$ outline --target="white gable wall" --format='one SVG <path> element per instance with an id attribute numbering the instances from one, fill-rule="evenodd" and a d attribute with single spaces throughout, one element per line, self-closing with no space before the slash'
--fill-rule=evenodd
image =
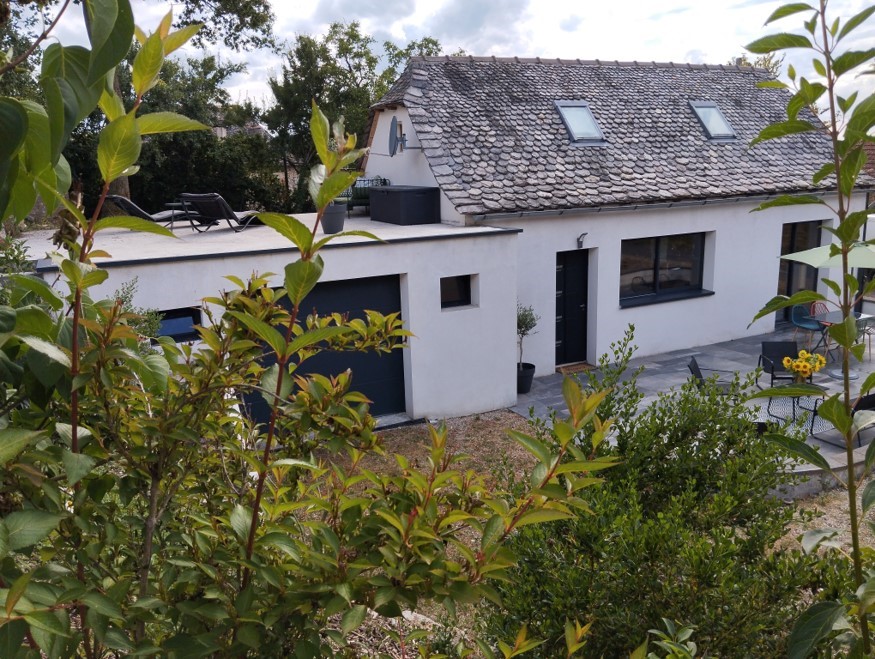
<path id="1" fill-rule="evenodd" d="M 377 112 L 374 119 L 377 123 L 367 161 L 365 177 L 369 178 L 378 176 L 386 178 L 393 184 L 438 187 L 435 177 L 423 152 L 415 130 L 409 118 L 406 108 L 398 107 Z M 389 131 L 393 116 L 399 121 L 407 138 L 407 148 L 402 151 L 400 145 L 394 157 L 389 157 Z M 464 219 L 441 189 L 440 196 L 441 222 L 457 226 L 464 224 Z"/>
<path id="2" fill-rule="evenodd" d="M 620 211 L 494 221 L 495 226 L 513 226 L 523 230 L 518 243 L 519 274 L 518 285 L 520 303 L 532 305 L 541 318 L 536 333 L 525 340 L 525 360 L 537 364 L 537 375 L 547 375 L 555 368 L 556 252 L 576 250 L 578 236 L 586 231 L 582 247 L 589 250 L 589 271 L 587 360 L 591 363 L 609 350 L 610 343 L 620 339 L 629 324 L 634 324 L 638 357 L 770 332 L 774 327 L 774 314 L 749 325 L 760 308 L 777 293 L 782 228 L 785 223 L 815 220 L 831 221 L 828 212 L 817 206 L 781 207 L 751 214 L 754 202 L 739 202 L 632 211 Z M 714 295 L 621 308 L 619 302 L 621 240 L 697 232 L 706 232 L 703 288 L 713 291 Z M 822 243 L 829 243 L 829 233 L 822 232 Z"/>

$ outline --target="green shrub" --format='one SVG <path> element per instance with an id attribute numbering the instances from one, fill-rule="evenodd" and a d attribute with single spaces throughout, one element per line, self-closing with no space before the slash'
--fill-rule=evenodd
<path id="1" fill-rule="evenodd" d="M 593 622 L 584 656 L 627 656 L 665 616 L 696 628 L 696 644 L 709 656 L 778 656 L 787 630 L 800 609 L 800 591 L 833 585 L 838 571 L 825 559 L 803 556 L 799 551 L 773 551 L 776 541 L 785 534 L 797 511 L 769 494 L 774 489 L 797 480 L 779 450 L 759 437 L 749 410 L 736 400 L 691 385 L 663 394 L 639 414 L 617 420 L 614 446 L 605 450 L 620 458 L 622 464 L 606 473 L 604 487 L 587 490 L 586 499 L 592 512 L 549 528 L 523 529 L 511 544 L 520 561 L 510 580 L 500 588 L 504 610 L 494 609 L 485 622 L 488 632 L 502 637 L 527 622 L 533 636 L 549 639 L 536 652 L 545 657 L 557 656 L 562 647 L 563 620 L 570 617 Z M 599 383 L 623 383 L 604 404 L 625 411 L 630 400 L 640 401 L 633 373 L 624 379 L 631 345 L 631 332 L 617 346 L 618 354 Z M 544 433 L 545 425 L 534 423 Z"/>

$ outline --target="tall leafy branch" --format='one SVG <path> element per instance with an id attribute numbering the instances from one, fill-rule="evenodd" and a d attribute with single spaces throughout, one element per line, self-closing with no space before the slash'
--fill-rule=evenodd
<path id="1" fill-rule="evenodd" d="M 367 311 L 364 319 L 300 311 L 324 270 L 320 249 L 335 237 L 319 235 L 324 208 L 359 175 L 346 169 L 363 154 L 340 121 L 333 125 L 311 104 L 310 135 L 320 162 L 310 173 L 308 191 L 318 212 L 310 225 L 284 215 L 263 212 L 259 218 L 298 248 L 278 288 L 269 274 L 229 278 L 232 288 L 208 299 L 198 348 L 160 339 L 154 352 L 143 351 L 135 317 L 117 300 L 92 300 L 93 291 L 110 277 L 96 259 L 109 257 L 96 242 L 100 231 L 130 229 L 172 236 L 160 226 L 128 217 L 99 218 L 110 182 L 138 171 L 143 136 L 205 127 L 171 112 L 140 113 L 168 55 L 194 34 L 194 26 L 174 32 L 168 15 L 151 35 L 134 27 L 128 0 L 84 0 L 91 48 L 51 45 L 44 54 L 41 79 L 46 106 L 11 98 L 0 98 L 0 179 L 1 218 L 24 218 L 39 195 L 64 217 L 55 239 L 66 254 L 55 254 L 58 290 L 36 276 L 14 275 L 7 305 L 0 305 L 0 626 L 0 646 L 12 656 L 97 657 L 118 654 L 177 656 L 333 656 L 370 612 L 392 619 L 430 599 L 454 614 L 458 604 L 496 598 L 493 581 L 505 578 L 514 558 L 501 548 L 515 528 L 566 518 L 583 505 L 577 493 L 599 481 L 588 476 L 612 463 L 583 455 L 573 444 L 580 433 L 603 434 L 608 425 L 594 415 L 602 394 L 584 395 L 575 384 L 565 389 L 571 416 L 548 438 L 513 435 L 536 458 L 531 490 L 514 495 L 493 491 L 482 476 L 458 468 L 463 459 L 447 450 L 446 428 L 432 429 L 432 460 L 424 473 L 397 455 L 394 471 L 375 473 L 367 459 L 382 451 L 366 398 L 352 388 L 354 374 L 304 374 L 304 362 L 322 351 L 400 350 L 409 336 L 398 315 Z M 88 217 L 68 194 L 71 176 L 62 152 L 72 130 L 99 105 L 106 117 L 95 154 L 102 179 L 99 203 Z M 132 68 L 133 103 L 128 111 L 113 88 L 113 69 L 127 53 L 134 35 L 141 45 Z M 254 398 L 263 397 L 270 410 L 268 424 L 258 425 L 240 412 Z M 505 657 L 537 645 L 523 628 L 513 644 L 498 644 Z M 586 627 L 570 623 L 571 653 L 586 635 Z"/>
<path id="2" fill-rule="evenodd" d="M 865 207 L 854 210 L 853 197 L 867 157 L 863 144 L 875 141 L 875 93 L 861 98 L 856 90 L 845 96 L 839 91 L 844 83 L 875 58 L 875 49 L 853 50 L 845 47 L 875 12 L 875 6 L 869 6 L 845 21 L 828 15 L 827 0 L 815 4 L 799 3 L 784 5 L 773 12 L 765 24 L 799 14 L 808 14 L 803 33 L 778 33 L 758 39 L 746 47 L 754 54 L 767 55 L 790 49 L 805 49 L 813 55 L 814 78 L 807 79 L 788 66 L 789 85 L 779 82 L 764 83 L 771 87 L 790 88 L 793 92 L 787 106 L 787 119 L 765 128 L 752 143 L 810 132 L 825 132 L 831 144 L 831 157 L 813 176 L 813 183 L 832 193 L 827 196 L 813 195 L 783 196 L 762 204 L 757 210 L 781 206 L 811 204 L 823 206 L 835 218 L 834 227 L 822 227 L 834 237 L 830 254 L 841 257 L 841 280 L 822 280 L 837 301 L 844 321 L 829 328 L 829 336 L 841 350 L 842 392 L 826 399 L 817 413 L 835 425 L 844 437 L 847 478 L 832 474 L 847 490 L 853 561 L 853 580 L 857 589 L 849 607 L 838 601 L 816 602 L 799 620 L 790 638 L 792 656 L 808 656 L 822 639 L 850 615 L 857 623 L 849 639 L 854 652 L 873 653 L 868 614 L 875 601 L 871 596 L 875 583 L 864 571 L 860 531 L 861 517 L 875 502 L 875 482 L 870 482 L 862 492 L 862 511 L 857 500 L 862 478 L 870 472 L 875 461 L 875 443 L 867 450 L 863 474 L 855 472 L 854 441 L 860 430 L 875 423 L 875 415 L 852 413 L 857 397 L 850 394 L 850 358 L 862 360 L 864 351 L 854 313 L 855 306 L 875 288 L 875 282 L 868 282 L 862 290 L 850 271 L 849 256 L 860 242 L 869 215 Z M 792 295 L 775 297 L 758 312 L 756 319 L 791 305 L 827 299 L 823 293 L 804 291 Z M 832 471 L 824 458 L 803 442 L 778 435 L 772 439 L 793 450 L 796 455 L 827 471 Z M 799 385 L 793 392 L 772 390 L 761 395 L 820 395 L 819 389 Z M 835 534 L 816 532 L 817 537 L 802 544 L 811 551 Z M 800 116 L 804 108 L 810 108 L 816 113 L 818 107 L 824 107 L 822 122 Z M 864 395 L 875 387 L 875 373 L 864 380 L 858 396 Z"/>

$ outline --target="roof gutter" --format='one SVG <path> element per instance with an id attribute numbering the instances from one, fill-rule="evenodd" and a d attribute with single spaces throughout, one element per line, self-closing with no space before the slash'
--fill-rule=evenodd
<path id="1" fill-rule="evenodd" d="M 474 222 L 492 221 L 510 219 L 583 215 L 614 211 L 627 211 L 652 210 L 722 204 L 736 204 L 742 202 L 762 202 L 792 193 L 775 194 L 675 201 L 632 204 L 609 206 L 585 207 L 538 211 L 524 211 L 497 213 L 484 213 L 474 214 L 470 216 Z M 836 192 L 835 190 L 804 193 L 811 196 L 825 197 Z M 858 189 L 862 192 L 871 188 Z"/>

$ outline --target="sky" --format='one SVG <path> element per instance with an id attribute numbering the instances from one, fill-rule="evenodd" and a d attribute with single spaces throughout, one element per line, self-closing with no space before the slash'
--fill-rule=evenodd
<path id="1" fill-rule="evenodd" d="M 272 0 L 275 35 L 290 46 L 298 34 L 323 35 L 331 22 L 359 20 L 363 30 L 381 44 L 387 39 L 401 46 L 427 35 L 438 39 L 448 54 L 463 48 L 468 54 L 482 56 L 529 57 L 724 64 L 744 53 L 744 45 L 760 37 L 779 31 L 798 31 L 804 14 L 792 16 L 765 27 L 765 19 L 784 2 L 769 0 L 453 0 Z M 239 53 L 216 47 L 223 60 L 246 63 L 248 72 L 234 76 L 228 86 L 233 102 L 249 100 L 264 107 L 273 101 L 266 81 L 281 72 L 282 56 L 265 50 Z M 137 24 L 150 33 L 172 2 L 132 0 Z M 81 22 L 75 7 L 73 16 L 64 18 L 56 33 L 64 44 L 83 38 Z M 867 0 L 831 0 L 831 15 L 846 19 L 863 9 Z M 855 33 L 856 49 L 870 48 L 875 41 L 875 17 Z M 791 51 L 784 63 L 792 63 L 801 74 L 813 75 L 810 58 L 799 51 Z M 875 89 L 875 76 L 864 76 L 849 83 L 870 91 Z"/>

